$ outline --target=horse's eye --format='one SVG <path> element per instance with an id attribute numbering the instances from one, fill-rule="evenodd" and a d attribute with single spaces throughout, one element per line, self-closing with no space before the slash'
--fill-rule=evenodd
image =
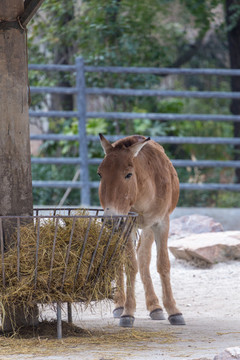
<path id="1" fill-rule="evenodd" d="M 101 180 L 102 176 L 101 175 L 98 171 L 98 175 Z"/>
<path id="2" fill-rule="evenodd" d="M 124 177 L 127 179 L 131 178 L 132 174 L 133 173 L 129 173 Z"/>

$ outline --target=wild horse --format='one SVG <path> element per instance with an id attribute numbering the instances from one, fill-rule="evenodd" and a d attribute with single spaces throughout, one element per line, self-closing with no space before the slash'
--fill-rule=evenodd
<path id="1" fill-rule="evenodd" d="M 126 290 L 126 297 L 124 290 L 124 281 L 123 272 L 119 273 L 115 303 L 114 317 L 120 317 L 120 326 L 130 327 L 133 325 L 136 306 L 134 286 L 138 267 L 145 291 L 146 306 L 150 313 L 150 317 L 154 320 L 164 320 L 163 310 L 155 293 L 149 269 L 151 257 L 151 248 L 155 239 L 157 250 L 157 271 L 159 272 L 162 284 L 162 292 L 163 304 L 169 316 L 169 322 L 173 325 L 184 325 L 185 321 L 174 300 L 170 280 L 170 264 L 167 245 L 169 226 L 169 216 L 176 206 L 179 198 L 179 182 L 177 174 L 171 162 L 160 145 L 149 138 L 137 135 L 126 137 L 111 144 L 103 135 L 99 133 L 101 144 L 105 153 L 105 157 L 99 167 L 98 172 L 101 179 L 99 189 L 99 195 L 100 201 L 106 215 L 115 215 L 126 214 L 130 211 L 138 212 L 138 227 L 142 229 L 137 252 L 138 266 L 135 254 L 134 243 L 134 234 L 132 233 L 126 249 L 128 261 L 125 266 L 128 270 Z"/>

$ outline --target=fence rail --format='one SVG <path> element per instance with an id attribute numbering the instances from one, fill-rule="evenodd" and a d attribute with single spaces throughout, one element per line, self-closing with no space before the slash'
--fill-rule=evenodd
<path id="1" fill-rule="evenodd" d="M 192 121 L 235 122 L 240 122 L 240 115 L 210 114 L 186 114 L 164 113 L 140 113 L 118 112 L 87 112 L 86 107 L 87 95 L 122 96 L 156 96 L 162 98 L 170 97 L 193 98 L 202 98 L 209 99 L 213 98 L 224 99 L 240 99 L 240 92 L 212 91 L 184 91 L 166 90 L 134 89 L 99 88 L 87 88 L 85 84 L 85 73 L 89 72 L 125 74 L 151 74 L 159 76 L 173 75 L 194 76 L 192 75 L 215 76 L 240 76 L 240 70 L 220 69 L 188 69 L 129 67 L 112 67 L 84 66 L 84 62 L 82 58 L 77 58 L 75 65 L 60 65 L 50 64 L 46 65 L 32 64 L 29 65 L 29 70 L 40 71 L 59 71 L 75 73 L 76 81 L 76 86 L 71 88 L 63 87 L 31 87 L 31 94 L 70 94 L 76 96 L 76 111 L 38 111 L 30 110 L 29 115 L 34 118 L 47 117 L 77 118 L 79 131 L 78 135 L 51 134 L 31 134 L 31 140 L 75 141 L 78 142 L 80 156 L 73 158 L 60 157 L 44 158 L 32 158 L 32 164 L 65 164 L 78 165 L 80 169 L 80 181 L 33 181 L 33 187 L 46 187 L 77 188 L 81 189 L 81 202 L 85 205 L 90 205 L 91 201 L 90 188 L 98 188 L 99 182 L 89 180 L 89 165 L 96 165 L 100 163 L 101 159 L 88 159 L 88 143 L 91 141 L 98 142 L 98 136 L 87 136 L 86 131 L 86 122 L 88 118 L 125 119 L 145 119 L 171 121 Z M 240 145 L 240 138 L 218 137 L 196 137 L 156 136 L 152 139 L 163 144 L 210 144 L 229 145 L 233 146 Z M 198 161 L 186 160 L 172 160 L 175 167 L 222 168 L 240 168 L 240 161 L 196 160 Z M 181 183 L 180 188 L 186 190 L 223 190 L 240 191 L 240 184 L 205 184 Z M 110 136 L 107 138 L 111 141 L 119 140 L 120 136 Z"/>
<path id="2" fill-rule="evenodd" d="M 163 144 L 216 144 L 225 145 L 223 144 L 240 145 L 240 138 L 216 137 L 187 137 L 169 136 L 155 137 L 153 135 L 152 139 Z M 36 135 L 31 135 L 30 138 L 32 140 L 48 140 L 59 141 L 63 140 L 68 141 L 76 141 L 79 139 L 78 135 L 44 134 L 40 134 Z M 86 142 L 93 141 L 98 141 L 99 138 L 96 136 L 87 136 Z M 121 136 L 111 136 L 107 136 L 110 141 L 115 141 L 121 138 Z"/>
<path id="3" fill-rule="evenodd" d="M 233 122 L 240 122 L 240 115 L 216 115 L 208 114 L 210 115 L 202 114 L 189 114 L 155 113 L 145 113 L 113 112 L 86 112 L 86 118 L 95 118 L 118 119 L 149 119 L 153 120 L 176 121 L 185 121 L 183 120 L 192 121 L 203 121 L 226 122 L 226 121 Z M 46 117 L 48 118 L 53 117 L 57 117 L 70 118 L 78 116 L 78 112 L 74 111 L 34 111 L 30 110 L 29 115 L 36 118 L 41 117 Z"/>
<path id="4" fill-rule="evenodd" d="M 90 72 L 113 73 L 129 73 L 142 74 L 165 75 L 202 75 L 235 76 L 240 76 L 240 69 L 211 69 L 201 68 L 197 69 L 181 68 L 166 68 L 144 67 L 130 67 L 108 66 L 91 66 L 85 65 L 85 72 Z M 48 71 L 53 71 L 76 72 L 77 70 L 77 65 L 69 65 L 47 64 L 29 64 L 29 70 Z"/>

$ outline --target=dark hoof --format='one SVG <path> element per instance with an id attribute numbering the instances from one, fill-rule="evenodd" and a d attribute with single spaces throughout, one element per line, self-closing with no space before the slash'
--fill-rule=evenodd
<path id="1" fill-rule="evenodd" d="M 120 318 L 123 312 L 124 308 L 122 307 L 118 307 L 114 309 L 113 312 L 113 317 L 116 318 Z"/>
<path id="2" fill-rule="evenodd" d="M 164 315 L 163 310 L 160 309 L 156 309 L 150 312 L 150 316 L 152 320 L 165 320 L 165 316 Z"/>
<path id="3" fill-rule="evenodd" d="M 170 315 L 168 318 L 169 321 L 171 325 L 186 325 L 185 322 L 184 318 L 183 318 L 182 314 L 172 314 L 174 315 Z"/>
<path id="4" fill-rule="evenodd" d="M 129 327 L 129 328 L 133 327 L 134 320 L 135 320 L 133 316 L 125 315 L 123 316 L 121 316 L 119 324 L 119 326 L 124 327 Z"/>

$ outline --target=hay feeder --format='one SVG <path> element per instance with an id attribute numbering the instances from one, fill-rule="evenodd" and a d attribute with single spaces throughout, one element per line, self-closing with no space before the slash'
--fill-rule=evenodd
<path id="1" fill-rule="evenodd" d="M 35 209 L 33 216 L 0 216 L 0 296 L 3 315 L 7 307 L 26 308 L 32 308 L 38 304 L 57 304 L 57 336 L 60 340 L 62 336 L 61 303 L 68 302 L 68 321 L 72 322 L 71 303 L 76 302 L 88 303 L 113 297 L 114 283 L 120 266 L 124 261 L 124 248 L 137 218 L 137 214 L 133 213 L 117 216 L 105 216 L 102 209 L 87 209 L 65 208 L 55 209 L 50 208 L 46 209 Z M 12 328 L 17 325 L 15 319 L 11 319 Z"/>

